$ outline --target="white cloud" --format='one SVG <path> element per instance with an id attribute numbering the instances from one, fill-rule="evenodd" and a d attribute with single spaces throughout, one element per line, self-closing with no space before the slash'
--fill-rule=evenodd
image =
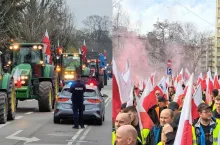
<path id="1" fill-rule="evenodd" d="M 215 28 L 215 22 L 216 6 L 215 1 L 207 0 L 148 0 L 147 2 L 140 0 L 123 0 L 125 1 L 121 2 L 123 9 L 128 12 L 128 13 L 130 17 L 131 25 L 134 29 L 137 25 L 137 21 L 140 20 L 141 22 L 141 33 L 143 34 L 152 30 L 153 28 L 153 24 L 157 21 L 158 17 L 160 21 L 167 19 L 170 21 L 178 21 L 183 23 L 187 22 L 191 22 L 195 24 L 197 28 L 201 31 L 206 31 L 206 30 L 214 32 Z"/>

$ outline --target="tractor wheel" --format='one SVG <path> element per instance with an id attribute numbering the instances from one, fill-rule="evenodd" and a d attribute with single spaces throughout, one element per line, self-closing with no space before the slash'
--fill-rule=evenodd
<path id="1" fill-rule="evenodd" d="M 7 122 L 8 107 L 7 93 L 1 92 L 0 93 L 0 124 L 3 124 Z"/>
<path id="2" fill-rule="evenodd" d="M 16 105 L 17 107 L 16 103 L 15 88 L 13 81 L 12 79 L 10 82 L 10 84 L 8 92 L 8 118 L 7 116 L 8 120 L 13 120 L 15 119 L 16 111 Z"/>
<path id="3" fill-rule="evenodd" d="M 43 81 L 44 82 L 40 82 L 39 87 L 39 97 L 38 101 L 39 109 L 40 112 L 51 112 L 52 110 L 53 99 L 51 98 L 53 97 L 52 86 L 51 82 Z"/>

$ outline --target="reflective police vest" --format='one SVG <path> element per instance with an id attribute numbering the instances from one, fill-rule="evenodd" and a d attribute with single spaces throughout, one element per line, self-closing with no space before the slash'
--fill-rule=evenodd
<path id="1" fill-rule="evenodd" d="M 217 122 L 216 126 L 213 131 L 212 136 L 213 134 L 213 144 L 211 145 L 218 145 L 218 136 L 220 129 L 220 124 Z M 198 145 L 197 140 L 196 134 L 196 130 L 195 127 L 192 127 L 193 142 L 193 145 Z"/>

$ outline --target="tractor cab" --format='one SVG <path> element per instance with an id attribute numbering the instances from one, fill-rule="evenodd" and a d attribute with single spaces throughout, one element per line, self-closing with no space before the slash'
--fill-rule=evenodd
<path id="1" fill-rule="evenodd" d="M 31 72 L 32 78 L 39 78 L 42 74 L 43 73 L 42 68 L 45 64 L 45 56 L 43 53 L 43 44 L 39 43 L 33 44 L 34 43 L 30 44 L 23 43 L 25 44 L 13 44 L 9 47 L 11 51 L 10 52 L 11 65 L 12 67 L 16 67 L 17 65 L 24 64 L 30 64 L 31 68 L 31 69 L 28 70 L 34 70 Z M 22 70 L 21 75 L 28 75 L 28 73 L 27 71 L 23 71 Z M 21 67 L 22 69 L 22 66 Z"/>

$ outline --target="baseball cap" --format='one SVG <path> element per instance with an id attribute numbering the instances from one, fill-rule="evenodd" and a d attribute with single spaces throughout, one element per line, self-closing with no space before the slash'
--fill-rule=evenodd
<path id="1" fill-rule="evenodd" d="M 165 97 L 160 96 L 156 99 L 158 99 L 158 102 L 164 102 L 169 101 L 164 98 Z"/>
<path id="2" fill-rule="evenodd" d="M 171 102 L 168 104 L 168 108 L 172 110 L 173 111 L 180 109 L 179 108 L 179 104 L 175 102 Z"/>
<path id="3" fill-rule="evenodd" d="M 198 108 L 198 112 L 200 112 L 207 109 L 211 109 L 213 108 L 205 103 L 200 103 L 202 104 L 199 104 Z"/>

